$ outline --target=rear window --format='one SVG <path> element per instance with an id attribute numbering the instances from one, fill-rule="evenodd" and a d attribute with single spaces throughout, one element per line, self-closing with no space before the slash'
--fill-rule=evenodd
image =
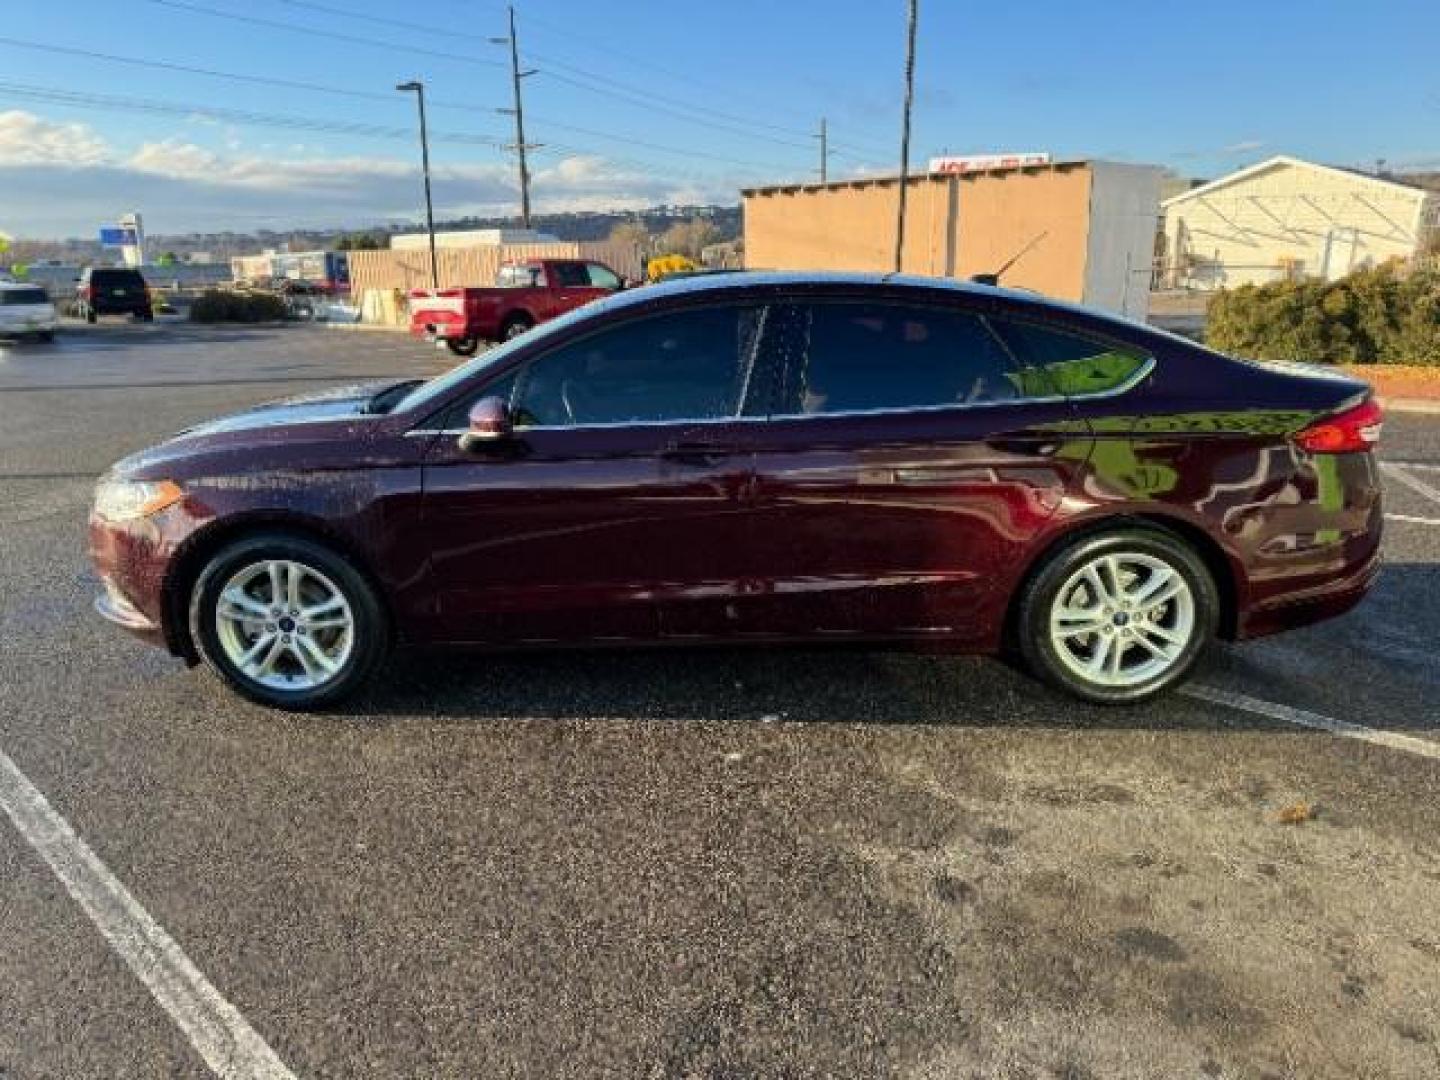
<path id="1" fill-rule="evenodd" d="M 537 287 L 542 284 L 541 279 L 542 272 L 539 267 L 525 266 L 502 266 L 497 277 L 496 286 L 502 288 L 516 288 Z"/>
<path id="2" fill-rule="evenodd" d="M 0 305 L 32 305 L 49 303 L 49 296 L 42 288 L 22 288 L 20 289 L 0 289 Z"/>
<path id="3" fill-rule="evenodd" d="M 90 282 L 95 285 L 127 287 L 144 288 L 145 284 L 144 279 L 138 271 L 118 269 L 98 269 L 91 272 Z"/>

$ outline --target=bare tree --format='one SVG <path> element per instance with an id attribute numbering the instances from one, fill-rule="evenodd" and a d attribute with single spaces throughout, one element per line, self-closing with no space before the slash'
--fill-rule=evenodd
<path id="1" fill-rule="evenodd" d="M 637 220 L 619 222 L 613 226 L 608 237 L 611 243 L 634 246 L 642 252 L 649 252 L 653 239 L 649 231 L 641 221 Z"/>
<path id="2" fill-rule="evenodd" d="M 659 247 L 663 252 L 683 254 L 694 259 L 698 259 L 703 248 L 719 240 L 720 232 L 714 223 L 704 218 L 695 218 L 688 221 L 678 222 L 670 227 L 660 238 Z"/>

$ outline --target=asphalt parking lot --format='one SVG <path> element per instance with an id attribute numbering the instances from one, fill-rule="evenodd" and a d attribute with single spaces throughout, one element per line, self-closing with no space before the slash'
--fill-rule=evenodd
<path id="1" fill-rule="evenodd" d="M 333 382 L 441 370 L 448 358 L 397 335 L 305 329 L 207 329 L 164 323 L 68 328 L 54 347 L 0 345 L 0 791 L 39 793 L 52 813 L 0 824 L 0 1078 L 193 1077 L 227 1053 L 231 1075 L 410 1077 L 1426 1077 L 1440 1072 L 1440 415 L 1391 415 L 1385 432 L 1389 566 L 1373 596 L 1343 620 L 1217 653 L 1188 693 L 1128 711 L 1080 707 L 992 661 L 877 653 L 751 651 L 400 657 L 353 710 L 315 717 L 259 710 L 95 618 L 83 526 L 94 477 L 117 457 L 213 414 Z M 61 818 L 98 860 L 68 877 L 41 854 Z M 145 913 L 161 931 L 137 943 L 105 919 L 107 910 Z M 163 1008 L 164 979 L 181 958 L 194 978 Z M 176 1022 L 173 1000 L 199 1002 L 188 1023 Z M 1281 820 L 1302 801 L 1314 812 L 1298 824 Z"/>

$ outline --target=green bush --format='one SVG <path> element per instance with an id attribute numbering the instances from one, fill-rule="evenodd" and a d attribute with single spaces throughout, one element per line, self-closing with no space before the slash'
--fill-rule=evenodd
<path id="1" fill-rule="evenodd" d="M 1262 359 L 1354 364 L 1411 364 L 1440 365 L 1440 272 L 1432 270 L 1407 273 L 1401 264 L 1391 263 L 1360 271 L 1334 282 L 1290 281 L 1260 286 L 1247 285 L 1217 293 L 1208 304 L 1206 343 L 1219 351 Z"/>
<path id="2" fill-rule="evenodd" d="M 192 303 L 190 310 L 190 320 L 205 323 L 232 322 L 252 323 L 282 320 L 287 317 L 287 308 L 284 299 L 271 293 L 251 293 L 217 289 L 211 289 L 200 294 Z"/>

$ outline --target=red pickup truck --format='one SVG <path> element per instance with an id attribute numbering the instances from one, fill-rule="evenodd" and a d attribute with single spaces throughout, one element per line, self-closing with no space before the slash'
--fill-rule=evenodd
<path id="1" fill-rule="evenodd" d="M 605 264 L 588 260 L 537 259 L 502 264 L 494 287 L 460 287 L 437 290 L 417 289 L 409 293 L 410 333 L 444 344 L 456 355 L 473 356 L 482 341 L 505 341 L 544 321 L 625 287 L 625 281 Z"/>

